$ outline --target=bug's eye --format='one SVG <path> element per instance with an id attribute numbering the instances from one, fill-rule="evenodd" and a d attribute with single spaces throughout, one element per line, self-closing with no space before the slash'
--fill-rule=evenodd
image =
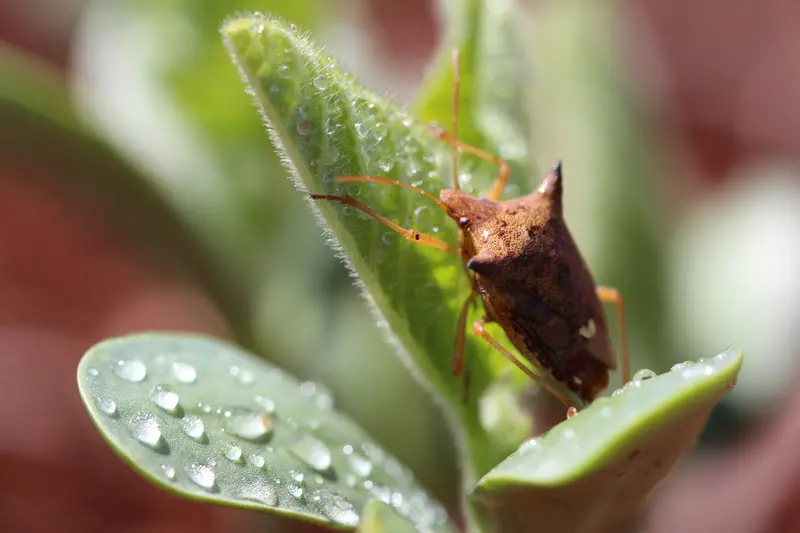
<path id="1" fill-rule="evenodd" d="M 458 222 L 458 225 L 462 228 L 466 227 L 469 223 L 469 218 L 465 217 L 461 217 Z"/>

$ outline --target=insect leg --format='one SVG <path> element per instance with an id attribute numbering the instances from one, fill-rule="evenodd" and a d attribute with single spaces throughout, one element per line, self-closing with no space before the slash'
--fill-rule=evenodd
<path id="1" fill-rule="evenodd" d="M 455 148 L 463 150 L 479 158 L 490 162 L 499 166 L 500 170 L 492 185 L 487 197 L 489 199 L 495 201 L 499 200 L 508 182 L 510 174 L 510 167 L 506 161 L 498 157 L 463 142 L 448 133 L 440 127 L 436 125 L 431 125 L 429 129 L 433 135 L 450 144 Z"/>
<path id="2" fill-rule="evenodd" d="M 403 236 L 407 240 L 442 250 L 459 256 L 459 250 L 452 247 L 446 243 L 431 236 L 416 231 L 412 229 L 403 228 L 379 214 L 366 205 L 352 197 L 344 195 L 345 196 L 321 194 L 311 194 L 311 198 L 315 200 L 327 200 L 340 202 L 351 206 L 364 212 Z"/>
<path id="3" fill-rule="evenodd" d="M 546 370 L 534 362 L 533 365 L 540 373 L 535 372 L 521 361 L 504 347 L 485 330 L 485 325 L 487 320 L 484 318 L 473 323 L 473 333 L 481 337 L 527 375 L 530 379 L 544 388 L 569 408 L 575 406 L 569 398 L 548 376 Z"/>
<path id="4" fill-rule="evenodd" d="M 617 311 L 617 316 L 619 340 L 621 365 L 621 375 L 623 383 L 627 383 L 630 379 L 630 362 L 627 344 L 627 335 L 624 311 L 624 300 L 618 289 L 600 286 L 596 288 L 597 295 L 601 302 L 614 304 Z"/>

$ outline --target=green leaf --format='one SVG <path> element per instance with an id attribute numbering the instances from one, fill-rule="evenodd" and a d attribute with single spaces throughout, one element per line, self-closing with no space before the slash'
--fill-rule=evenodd
<path id="1" fill-rule="evenodd" d="M 300 381 L 231 344 L 200 335 L 156 333 L 135 335 L 104 341 L 89 350 L 78 367 L 79 390 L 87 409 L 101 433 L 119 455 L 153 484 L 186 498 L 284 515 L 332 527 L 351 529 L 357 525 L 362 509 L 372 498 L 389 501 L 420 528 L 450 532 L 443 509 L 414 480 L 410 472 L 376 444 L 351 420 L 334 410 L 331 396 L 320 384 Z"/>
<path id="2" fill-rule="evenodd" d="M 637 511 L 652 488 L 694 444 L 705 424 L 713 407 L 734 384 L 743 360 L 741 350 L 729 350 L 710 359 L 677 365 L 668 373 L 642 381 L 633 381 L 613 397 L 600 399 L 574 417 L 560 424 L 541 437 L 523 444 L 518 451 L 481 479 L 471 497 L 487 525 L 486 531 L 507 532 L 522 531 L 534 524 L 537 530 L 570 533 L 622 531 Z"/>
<path id="3" fill-rule="evenodd" d="M 415 533 L 417 530 L 409 520 L 401 515 L 390 505 L 380 500 L 371 500 L 365 507 L 362 516 L 361 522 L 358 529 L 359 533 Z"/>
<path id="4" fill-rule="evenodd" d="M 398 224 L 428 233 L 454 245 L 457 241 L 457 228 L 432 201 L 405 189 L 379 184 L 333 182 L 336 176 L 368 175 L 402 180 L 435 195 L 448 184 L 450 147 L 432 137 L 411 115 L 364 88 L 336 66 L 336 60 L 321 53 L 307 37 L 278 20 L 260 15 L 231 20 L 221 29 L 229 49 L 266 120 L 273 143 L 279 147 L 298 188 L 304 192 L 351 195 Z M 461 404 L 461 381 L 451 374 L 450 366 L 457 315 L 469 289 L 459 258 L 434 249 L 416 245 L 350 206 L 324 201 L 311 204 L 333 241 L 360 280 L 365 295 L 411 369 L 437 392 L 451 421 L 460 420 L 459 430 L 469 432 L 466 444 L 471 463 L 466 476 L 487 471 L 515 447 L 500 434 L 489 433 L 478 418 L 478 402 L 486 386 L 504 376 L 506 385 L 518 391 L 527 384 L 526 378 L 483 342 L 468 335 L 467 356 L 473 375 L 469 404 Z M 478 190 L 485 190 L 496 172 L 473 171 L 468 181 Z M 529 421 L 520 411 L 509 412 L 515 428 L 528 428 Z M 462 156 L 462 163 L 475 160 Z"/>

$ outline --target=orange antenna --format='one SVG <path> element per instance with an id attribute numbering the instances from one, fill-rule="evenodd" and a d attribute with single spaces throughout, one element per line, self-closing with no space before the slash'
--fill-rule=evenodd
<path id="1" fill-rule="evenodd" d="M 401 181 L 369 176 L 347 176 L 335 178 L 335 182 L 374 182 L 398 186 L 408 189 L 424 196 L 432 200 L 449 216 L 451 215 L 451 211 L 445 203 L 431 194 L 423 190 Z"/>

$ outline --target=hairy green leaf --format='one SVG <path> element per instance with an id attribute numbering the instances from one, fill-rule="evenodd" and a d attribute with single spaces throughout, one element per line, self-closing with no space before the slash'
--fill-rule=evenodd
<path id="1" fill-rule="evenodd" d="M 448 185 L 450 147 L 434 138 L 411 115 L 358 85 L 354 78 L 338 68 L 334 59 L 321 53 L 307 37 L 277 19 L 257 15 L 228 21 L 222 31 L 229 49 L 264 116 L 273 141 L 280 149 L 300 191 L 352 196 L 398 224 L 432 235 L 455 246 L 458 228 L 431 200 L 399 187 L 373 183 L 337 183 L 336 176 L 378 176 L 399 180 L 435 194 Z M 321 200 L 312 204 L 360 281 L 364 291 L 403 356 L 444 401 L 449 415 L 456 415 L 470 432 L 469 447 L 477 471 L 485 472 L 511 450 L 502 435 L 490 435 L 478 419 L 478 401 L 488 384 L 506 376 L 506 385 L 520 390 L 526 378 L 477 338 L 468 337 L 468 361 L 474 377 L 468 405 L 461 404 L 461 382 L 451 374 L 450 366 L 457 315 L 469 289 L 459 258 L 442 251 L 417 245 L 352 206 Z M 495 175 L 475 171 L 462 180 L 482 191 Z M 512 412 L 517 427 L 528 427 L 524 415 Z M 461 157 L 465 163 L 475 158 Z"/>
<path id="2" fill-rule="evenodd" d="M 102 434 L 118 454 L 150 482 L 186 498 L 296 517 L 307 521 L 344 529 L 357 527 L 363 507 L 374 498 L 389 503 L 422 530 L 450 531 L 445 512 L 415 481 L 410 472 L 374 442 L 355 423 L 333 409 L 333 397 L 319 384 L 301 381 L 226 342 L 199 335 L 154 333 L 111 339 L 94 346 L 83 358 L 78 369 L 79 390 L 87 409 Z"/>
<path id="3" fill-rule="evenodd" d="M 524 443 L 518 451 L 481 479 L 471 496 L 487 525 L 487 531 L 512 532 L 527 530 L 535 525 L 535 530 L 565 533 L 599 533 L 621 531 L 638 510 L 651 489 L 694 444 L 704 426 L 713 407 L 734 384 L 743 360 L 741 350 L 729 350 L 709 359 L 676 365 L 670 372 L 650 379 L 632 381 L 612 397 L 600 399 L 579 414 L 560 424 L 541 437 Z"/>

